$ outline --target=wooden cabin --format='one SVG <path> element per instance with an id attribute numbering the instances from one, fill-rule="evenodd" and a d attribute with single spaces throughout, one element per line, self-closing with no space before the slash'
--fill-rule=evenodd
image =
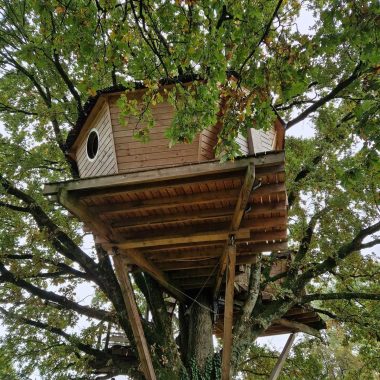
<path id="1" fill-rule="evenodd" d="M 125 303 L 133 306 L 134 301 L 126 269 L 144 271 L 156 279 L 171 296 L 186 303 L 204 289 L 209 289 L 219 306 L 214 333 L 223 335 L 224 342 L 231 342 L 232 336 L 233 315 L 239 310 L 239 298 L 246 291 L 247 277 L 245 268 L 256 261 L 257 254 L 264 252 L 277 253 L 278 261 L 272 269 L 273 275 L 287 270 L 289 257 L 287 253 L 287 199 L 285 183 L 284 127 L 278 119 L 269 131 L 252 129 L 237 139 L 242 155 L 234 161 L 220 163 L 213 153 L 220 124 L 200 133 L 191 144 L 178 144 L 170 148 L 164 134 L 173 119 L 173 109 L 167 101 L 152 107 L 156 123 L 148 143 L 143 143 L 133 138 L 133 131 L 139 121 L 130 116 L 126 127 L 120 124 L 120 112 L 117 101 L 125 89 L 112 88 L 100 92 L 86 104 L 86 114 L 69 134 L 67 141 L 68 153 L 78 166 L 81 179 L 45 185 L 44 194 L 54 198 L 80 219 L 95 236 L 97 241 L 114 257 L 115 269 L 125 296 Z M 324 326 L 319 317 L 312 309 L 294 308 L 283 317 L 318 329 Z M 298 331 L 294 326 L 275 324 L 264 333 L 270 335 Z M 145 89 L 140 88 L 126 93 L 130 99 L 140 99 Z M 263 300 L 270 298 L 270 288 L 263 293 Z M 141 335 L 142 330 L 135 327 L 134 332 Z M 133 319 L 138 318 L 137 308 Z M 228 362 L 228 356 L 222 362 Z"/>
<path id="2" fill-rule="evenodd" d="M 126 125 L 120 124 L 120 110 L 118 106 L 118 101 L 121 95 L 126 93 L 118 88 L 112 88 L 101 92 L 89 101 L 86 108 L 87 117 L 78 121 L 77 125 L 70 133 L 67 140 L 68 154 L 77 164 L 80 178 L 84 178 L 130 172 L 132 170 L 144 170 L 183 164 L 204 162 L 215 159 L 214 148 L 217 142 L 217 138 L 221 125 L 219 124 L 201 132 L 192 143 L 184 144 L 177 144 L 170 148 L 169 141 L 165 136 L 165 131 L 170 127 L 173 117 L 173 108 L 166 100 L 152 107 L 152 113 L 156 124 L 150 133 L 150 141 L 145 143 L 136 139 L 133 134 L 140 125 L 138 118 L 131 116 L 127 117 Z M 284 127 L 278 119 L 271 129 L 267 131 L 252 128 L 245 136 L 239 135 L 237 139 L 242 156 L 278 150 L 282 150 L 284 146 Z M 139 89 L 127 93 L 128 99 L 141 99 L 145 90 Z"/>

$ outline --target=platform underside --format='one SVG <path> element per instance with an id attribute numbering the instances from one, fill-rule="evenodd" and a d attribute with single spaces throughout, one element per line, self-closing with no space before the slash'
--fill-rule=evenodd
<path id="1" fill-rule="evenodd" d="M 287 248 L 287 199 L 285 185 L 284 152 L 271 152 L 267 154 L 252 156 L 221 164 L 217 161 L 212 161 L 158 169 L 126 173 L 112 176 L 90 178 L 46 185 L 44 193 L 49 196 L 56 196 L 61 204 L 85 223 L 86 227 L 96 235 L 96 240 L 111 254 L 118 254 L 123 257 L 124 263 L 149 273 L 171 294 L 178 299 L 193 297 L 201 289 L 208 288 L 215 289 L 221 281 L 221 266 L 229 237 L 234 235 L 236 243 L 236 276 L 244 272 L 244 265 L 254 263 L 258 253 L 267 252 L 283 253 Z M 253 186 L 246 188 L 250 179 Z M 219 285 L 222 293 L 224 287 Z"/>

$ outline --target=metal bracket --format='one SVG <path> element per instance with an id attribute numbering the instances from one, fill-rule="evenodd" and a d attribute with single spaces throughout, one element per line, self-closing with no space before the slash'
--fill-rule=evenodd
<path id="1" fill-rule="evenodd" d="M 231 234 L 229 237 L 228 245 L 229 244 L 231 246 L 235 246 L 236 242 L 236 238 L 234 234 Z"/>

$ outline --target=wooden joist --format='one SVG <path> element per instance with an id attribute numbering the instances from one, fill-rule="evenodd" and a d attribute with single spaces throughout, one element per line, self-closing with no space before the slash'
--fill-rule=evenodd
<path id="1" fill-rule="evenodd" d="M 229 207 L 227 208 L 221 208 L 190 211 L 167 214 L 152 215 L 139 217 L 123 217 L 123 221 L 111 222 L 112 228 L 118 229 L 122 229 L 140 227 L 159 227 L 161 223 L 169 224 L 167 223 L 190 222 L 194 223 L 198 222 L 202 222 L 206 220 L 225 219 L 232 216 L 235 207 Z M 254 217 L 269 218 L 274 213 L 285 213 L 286 209 L 285 205 L 278 203 L 272 203 L 270 204 L 266 204 L 255 206 L 253 210 L 249 212 L 248 216 L 250 221 Z"/>
<path id="2" fill-rule="evenodd" d="M 159 209 L 166 209 L 172 207 L 179 207 L 189 205 L 198 205 L 213 204 L 224 201 L 235 201 L 238 197 L 242 189 L 237 188 L 234 189 L 210 191 L 191 194 L 165 197 L 150 198 L 143 200 L 139 200 L 125 201 L 109 204 L 90 207 L 95 212 L 102 215 L 116 215 L 128 212 L 140 211 L 155 211 Z M 284 182 L 279 184 L 273 184 L 263 185 L 258 188 L 252 196 L 259 199 L 264 195 L 268 196 L 283 193 L 285 192 L 285 186 Z M 246 203 L 249 202 L 247 198 Z"/>
<path id="3" fill-rule="evenodd" d="M 114 263 L 115 269 L 122 292 L 132 330 L 136 344 L 143 372 L 146 379 L 151 380 L 155 380 L 156 378 L 148 346 L 145 337 L 138 310 L 133 292 L 133 289 L 130 283 L 128 274 L 122 258 L 119 256 L 114 256 Z"/>

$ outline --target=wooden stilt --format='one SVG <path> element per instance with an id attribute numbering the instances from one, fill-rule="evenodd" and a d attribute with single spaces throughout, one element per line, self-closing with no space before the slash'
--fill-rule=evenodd
<path id="1" fill-rule="evenodd" d="M 234 241 L 234 237 L 231 237 L 228 247 L 227 264 L 227 271 L 226 275 L 227 277 L 225 295 L 224 324 L 223 344 L 222 363 L 222 380 L 231 380 L 230 369 L 233 338 L 232 336 L 233 316 L 234 285 L 235 275 L 236 253 L 236 246 Z"/>
<path id="2" fill-rule="evenodd" d="M 124 264 L 123 259 L 119 254 L 113 257 L 116 272 L 121 288 L 124 300 L 134 336 L 143 372 L 146 379 L 151 380 L 155 380 L 156 378 L 148 346 L 145 337 L 138 310 L 134 296 L 133 291 L 126 268 Z"/>
<path id="3" fill-rule="evenodd" d="M 295 338 L 295 333 L 294 333 L 289 336 L 289 337 L 280 356 L 279 357 L 277 362 L 270 375 L 269 380 L 276 380 L 279 376 L 282 369 L 284 365 L 285 361 L 289 354 L 290 350 Z"/>

